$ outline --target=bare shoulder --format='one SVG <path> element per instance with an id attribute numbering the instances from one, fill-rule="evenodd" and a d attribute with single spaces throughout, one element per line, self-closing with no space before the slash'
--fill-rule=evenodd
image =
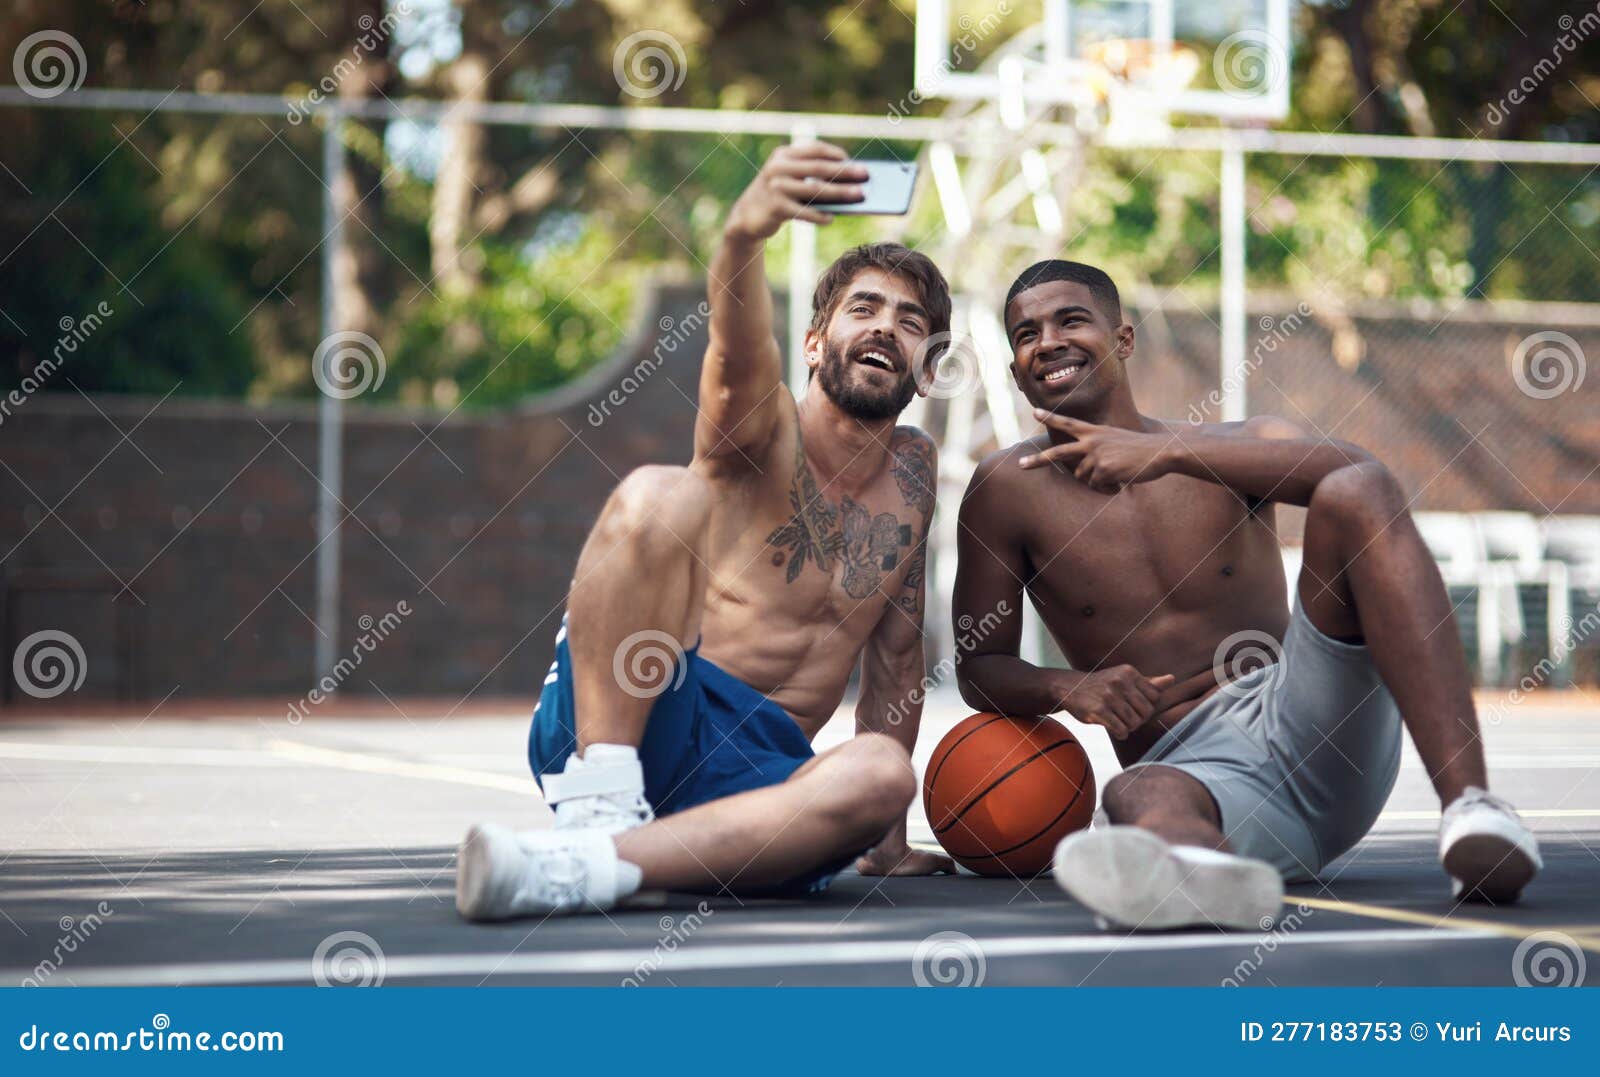
<path id="1" fill-rule="evenodd" d="M 984 541 L 994 543 L 1014 535 L 1019 522 L 1040 494 L 1038 484 L 1045 473 L 1023 470 L 1017 463 L 1023 457 L 1039 451 L 1048 444 L 1048 439 L 1043 433 L 988 454 L 976 467 L 963 495 L 960 513 L 963 529 L 984 537 Z"/>
<path id="2" fill-rule="evenodd" d="M 724 483 L 731 487 L 764 486 L 786 489 L 794 479 L 798 463 L 803 460 L 803 447 L 800 436 L 797 406 L 786 390 L 776 395 L 776 414 L 767 437 L 740 442 L 736 432 L 714 428 L 703 408 L 698 414 L 694 457 L 691 467 L 714 483 Z"/>
<path id="3" fill-rule="evenodd" d="M 938 482 L 937 459 L 937 448 L 931 436 L 917 427 L 902 425 L 896 427 L 890 441 L 891 472 L 906 504 L 912 506 L 925 518 L 931 514 L 935 502 Z"/>
<path id="4" fill-rule="evenodd" d="M 1037 452 L 1048 446 L 1048 438 L 1042 433 L 989 453 L 976 467 L 963 498 L 964 502 L 989 499 L 1010 490 L 1030 478 L 1029 473 L 1018 467 L 1018 461 L 1023 457 Z"/>
<path id="5" fill-rule="evenodd" d="M 891 451 L 897 455 L 903 452 L 926 454 L 936 457 L 937 447 L 933 437 L 919 427 L 901 424 L 896 426 L 891 438 Z"/>

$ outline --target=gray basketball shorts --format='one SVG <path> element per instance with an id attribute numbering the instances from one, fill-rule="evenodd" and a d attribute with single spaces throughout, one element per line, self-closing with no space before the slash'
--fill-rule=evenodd
<path id="1" fill-rule="evenodd" d="M 1290 881 L 1309 880 L 1328 863 L 1355 845 L 1374 824 L 1396 782 L 1404 729 L 1396 703 L 1380 679 L 1365 646 L 1344 643 L 1320 633 L 1295 602 L 1280 661 L 1253 671 L 1216 692 L 1165 734 L 1134 767 L 1161 765 L 1185 772 L 1203 783 L 1219 807 L 1222 828 L 1235 852 L 1270 862 Z"/>

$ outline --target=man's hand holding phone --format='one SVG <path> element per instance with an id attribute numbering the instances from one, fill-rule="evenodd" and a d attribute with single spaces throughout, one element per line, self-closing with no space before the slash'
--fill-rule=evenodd
<path id="1" fill-rule="evenodd" d="M 728 237 L 762 242 L 774 235 L 787 220 L 801 220 L 820 225 L 831 222 L 832 216 L 812 203 L 849 204 L 862 202 L 866 194 L 861 186 L 868 178 L 867 168 L 850 160 L 842 148 L 820 142 L 779 147 L 733 206 L 725 231 Z"/>
<path id="2" fill-rule="evenodd" d="M 734 240 L 761 241 L 771 237 L 789 219 L 827 225 L 836 214 L 903 214 L 908 212 L 917 173 L 917 164 L 897 161 L 858 161 L 850 159 L 843 149 L 825 142 L 781 146 L 775 150 L 731 210 L 725 234 Z"/>

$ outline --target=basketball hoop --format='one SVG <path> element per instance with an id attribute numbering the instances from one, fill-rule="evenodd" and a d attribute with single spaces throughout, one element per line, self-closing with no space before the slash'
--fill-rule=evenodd
<path id="1" fill-rule="evenodd" d="M 1106 39 L 1085 45 L 1082 51 L 1091 71 L 1087 80 L 1100 102 L 1105 116 L 1105 140 L 1113 144 L 1125 138 L 1170 130 L 1171 102 L 1192 84 L 1200 70 L 1200 59 L 1196 51 L 1182 44 L 1167 44 L 1147 39 Z"/>

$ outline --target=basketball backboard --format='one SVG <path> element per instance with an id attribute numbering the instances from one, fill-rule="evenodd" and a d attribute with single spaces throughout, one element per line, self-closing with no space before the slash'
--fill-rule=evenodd
<path id="1" fill-rule="evenodd" d="M 1289 102 L 1290 0 L 918 0 L 915 68 L 916 92 L 920 97 L 959 100 L 995 98 L 1016 90 L 1018 64 L 1012 64 L 1010 77 L 1001 76 L 999 57 L 1016 57 L 1022 72 L 1020 91 L 1026 101 L 1086 107 L 1099 102 L 1112 114 L 1211 116 L 1226 121 L 1278 120 L 1287 115 Z"/>

